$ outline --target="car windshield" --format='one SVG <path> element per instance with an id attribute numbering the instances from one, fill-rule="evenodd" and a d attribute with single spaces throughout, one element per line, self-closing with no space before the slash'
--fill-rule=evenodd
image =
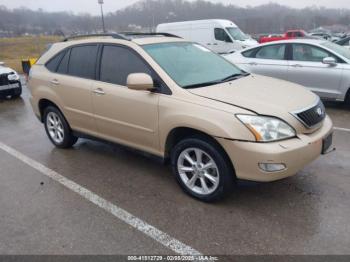
<path id="1" fill-rule="evenodd" d="M 234 40 L 238 40 L 243 41 L 249 39 L 249 37 L 242 32 L 239 28 L 235 27 L 227 27 L 226 29 Z"/>
<path id="2" fill-rule="evenodd" d="M 183 88 L 193 88 L 206 86 L 220 83 L 231 80 L 240 76 L 245 76 L 244 72 L 223 58 L 204 47 L 196 43 L 184 42 L 178 42 L 174 43 L 161 43 L 144 45 L 143 48 L 162 68 L 177 84 Z"/>
<path id="3" fill-rule="evenodd" d="M 329 41 L 322 43 L 321 45 L 331 50 L 337 54 L 338 54 L 350 60 L 350 50 L 344 47 Z"/>

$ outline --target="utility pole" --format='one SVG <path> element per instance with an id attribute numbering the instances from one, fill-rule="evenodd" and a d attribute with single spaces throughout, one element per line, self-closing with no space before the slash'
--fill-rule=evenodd
<path id="1" fill-rule="evenodd" d="M 98 0 L 98 4 L 100 4 L 101 10 L 102 25 L 103 29 L 103 33 L 106 33 L 105 26 L 104 16 L 103 9 L 104 0 Z"/>

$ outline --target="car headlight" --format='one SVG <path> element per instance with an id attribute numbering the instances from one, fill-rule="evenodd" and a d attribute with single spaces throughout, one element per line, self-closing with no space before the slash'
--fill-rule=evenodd
<path id="1" fill-rule="evenodd" d="M 252 132 L 256 139 L 256 141 L 263 142 L 268 142 L 286 139 L 288 138 L 295 137 L 297 132 L 293 129 L 290 125 L 283 121 L 277 118 L 273 117 L 264 116 L 246 115 L 236 115 L 237 118 Z"/>
<path id="2" fill-rule="evenodd" d="M 18 81 L 19 79 L 19 75 L 17 73 L 13 73 L 8 75 L 8 80 L 11 81 Z"/>

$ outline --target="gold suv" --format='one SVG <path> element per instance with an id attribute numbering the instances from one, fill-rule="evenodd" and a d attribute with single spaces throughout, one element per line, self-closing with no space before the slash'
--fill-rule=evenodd
<path id="1" fill-rule="evenodd" d="M 184 191 L 203 201 L 213 201 L 232 191 L 236 179 L 267 182 L 281 179 L 296 174 L 299 170 L 322 154 L 327 153 L 332 143 L 332 124 L 319 97 L 308 91 L 304 87 L 284 81 L 246 73 L 220 56 L 200 45 L 166 34 L 110 34 L 108 35 L 71 38 L 53 45 L 34 65 L 30 73 L 31 104 L 36 115 L 43 122 L 48 136 L 54 145 L 60 148 L 70 148 L 81 136 L 103 139 L 135 148 L 170 160 L 173 172 Z"/>

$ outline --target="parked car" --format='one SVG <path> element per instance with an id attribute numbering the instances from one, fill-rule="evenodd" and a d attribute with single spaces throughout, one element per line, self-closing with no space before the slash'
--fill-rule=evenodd
<path id="1" fill-rule="evenodd" d="M 157 32 L 161 32 L 173 34 L 183 38 L 187 40 L 199 43 L 205 46 L 209 49 L 220 54 L 225 53 L 229 53 L 249 47 L 256 46 L 258 42 L 242 32 L 238 26 L 229 20 L 209 19 L 211 20 L 204 20 L 190 21 L 171 23 L 161 24 L 157 26 Z"/>
<path id="2" fill-rule="evenodd" d="M 350 36 L 346 37 L 336 42 L 336 44 L 340 45 L 348 49 L 350 49 Z"/>
<path id="3" fill-rule="evenodd" d="M 324 99 L 350 102 L 350 50 L 328 41 L 322 40 L 300 39 L 294 39 L 265 44 L 255 48 L 252 48 L 226 56 L 228 60 L 249 72 L 281 79 L 297 83 L 302 85 L 308 88 Z"/>
<path id="4" fill-rule="evenodd" d="M 275 35 L 277 34 L 265 36 L 260 37 L 259 43 L 264 43 L 278 41 L 282 40 L 286 40 L 296 38 L 308 37 L 308 34 L 303 30 L 289 30 L 283 35 Z"/>
<path id="5" fill-rule="evenodd" d="M 5 66 L 4 62 L 0 62 L 0 98 L 4 98 L 8 96 L 11 96 L 12 98 L 16 98 L 20 96 L 22 92 L 22 88 L 19 75 L 18 75 L 16 71 L 10 68 Z"/>
<path id="6" fill-rule="evenodd" d="M 319 32 L 320 33 L 311 33 L 310 35 L 315 37 L 327 40 L 332 41 L 332 37 L 331 35 L 327 33 L 323 33 Z"/>
<path id="7" fill-rule="evenodd" d="M 261 76 L 247 74 L 220 56 L 201 45 L 178 38 L 157 36 L 111 34 L 111 39 L 94 37 L 77 40 L 69 39 L 64 42 L 54 44 L 37 62 L 31 69 L 29 80 L 32 107 L 36 115 L 44 125 L 49 138 L 54 145 L 60 148 L 68 148 L 74 145 L 81 136 L 103 139 L 136 148 L 170 161 L 174 175 L 185 192 L 204 201 L 213 201 L 232 191 L 236 179 L 259 181 L 273 181 L 296 174 L 299 170 L 328 150 L 332 142 L 332 122 L 325 112 L 324 106 L 317 96 L 303 87 L 295 84 Z"/>

